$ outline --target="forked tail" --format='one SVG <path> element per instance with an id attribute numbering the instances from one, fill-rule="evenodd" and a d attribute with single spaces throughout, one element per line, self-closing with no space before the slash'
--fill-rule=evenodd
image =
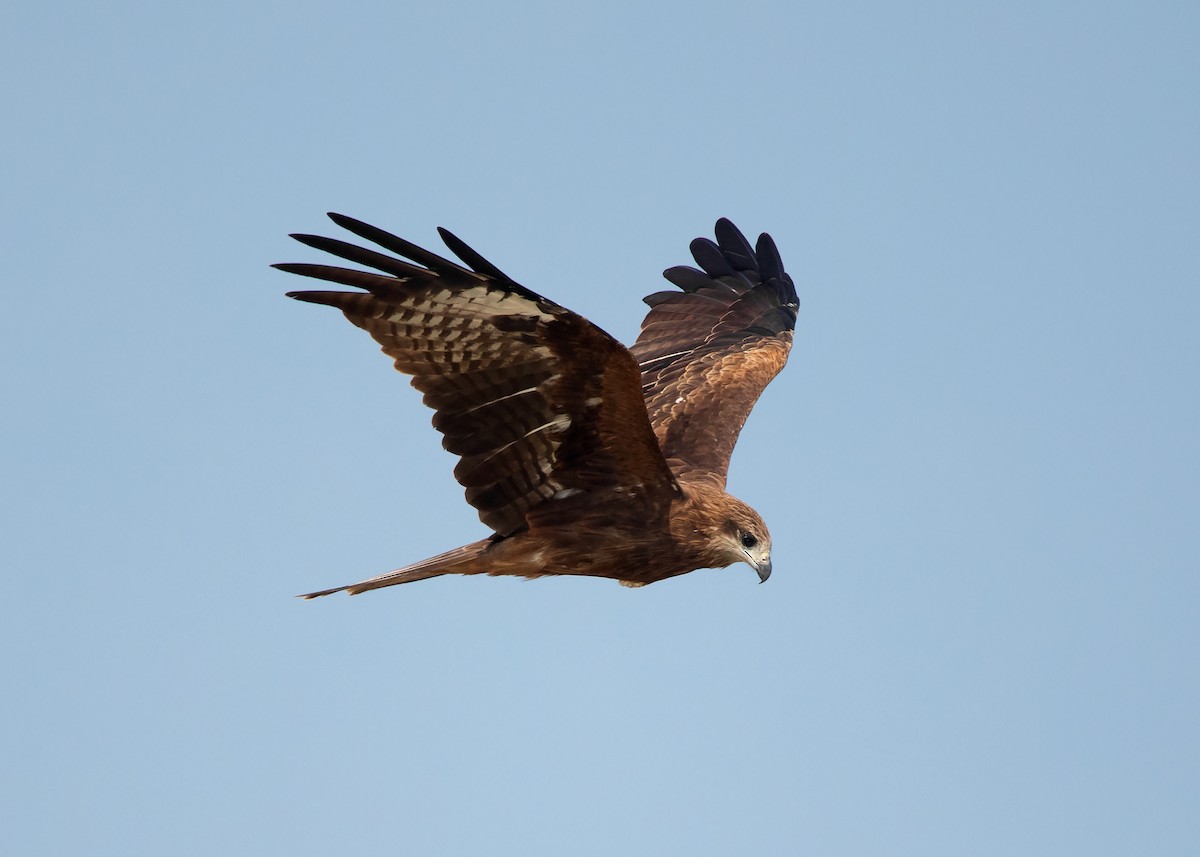
<path id="1" fill-rule="evenodd" d="M 375 589 L 417 581 L 448 574 L 473 574 L 487 571 L 486 563 L 477 562 L 486 549 L 493 543 L 493 539 L 485 539 L 459 547 L 403 568 L 357 583 L 297 596 L 307 600 L 343 591 L 353 595 Z"/>

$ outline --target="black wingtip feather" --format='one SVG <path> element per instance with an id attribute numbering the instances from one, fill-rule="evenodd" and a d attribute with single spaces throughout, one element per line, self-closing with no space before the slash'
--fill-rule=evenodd
<path id="1" fill-rule="evenodd" d="M 503 282 L 511 282 L 511 278 L 459 238 L 448 230 L 442 227 L 437 227 L 437 231 L 445 244 L 456 256 L 476 272 L 492 277 Z"/>
<path id="2" fill-rule="evenodd" d="M 346 215 L 335 212 L 327 212 L 327 217 L 332 220 L 335 224 L 352 232 L 356 232 L 356 227 L 364 227 L 371 228 L 368 224 Z"/>
<path id="3" fill-rule="evenodd" d="M 316 235 L 301 233 L 292 233 L 290 237 L 305 245 L 349 261 L 368 266 L 392 275 L 400 279 L 428 277 L 430 271 L 399 259 L 340 240 Z"/>
<path id="4" fill-rule="evenodd" d="M 712 279 L 707 273 L 688 266 L 674 266 L 663 271 L 663 277 L 673 284 L 687 292 L 694 292 L 712 285 Z"/>
<path id="5" fill-rule="evenodd" d="M 340 308 L 348 304 L 355 294 L 347 292 L 319 291 L 295 291 L 286 293 L 287 297 L 304 302 Z"/>
<path id="6" fill-rule="evenodd" d="M 793 283 L 784 270 L 782 261 L 772 238 L 766 233 L 761 234 L 755 247 L 729 218 L 721 217 L 715 221 L 714 232 L 717 241 L 702 237 L 693 240 L 688 247 L 702 271 L 686 266 L 676 266 L 665 270 L 662 275 L 670 282 L 686 292 L 693 293 L 722 284 L 740 293 L 764 284 L 773 283 L 768 287 L 774 290 L 785 289 L 779 294 L 786 299 L 786 292 L 794 293 Z"/>
<path id="7" fill-rule="evenodd" d="M 449 277 L 477 276 L 472 272 L 455 263 L 398 236 L 354 218 L 333 212 L 326 213 L 334 223 L 359 237 L 376 244 L 428 268 L 432 272 Z"/>
<path id="8" fill-rule="evenodd" d="M 782 260 L 774 241 L 768 233 L 762 233 L 758 240 L 756 253 L 758 264 L 763 280 L 782 279 L 784 275 L 784 270 Z"/>
<path id="9" fill-rule="evenodd" d="M 736 272 L 727 259 L 719 246 L 711 240 L 706 238 L 696 238 L 690 244 L 690 250 L 697 264 L 714 280 L 724 276 L 736 276 Z"/>
<path id="10" fill-rule="evenodd" d="M 757 261 L 753 248 L 742 232 L 728 218 L 721 218 L 716 221 L 714 231 L 719 247 L 734 266 L 743 271 L 754 270 L 757 266 Z"/>

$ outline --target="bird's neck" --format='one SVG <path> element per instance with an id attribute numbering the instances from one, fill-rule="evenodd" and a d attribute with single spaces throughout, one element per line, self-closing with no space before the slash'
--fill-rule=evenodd
<path id="1" fill-rule="evenodd" d="M 670 529 L 672 537 L 679 549 L 688 552 L 701 567 L 725 567 L 735 560 L 727 556 L 725 530 L 728 524 L 730 504 L 738 502 L 726 493 L 714 477 L 682 479 L 678 481 L 683 495 L 672 503 L 670 514 Z"/>

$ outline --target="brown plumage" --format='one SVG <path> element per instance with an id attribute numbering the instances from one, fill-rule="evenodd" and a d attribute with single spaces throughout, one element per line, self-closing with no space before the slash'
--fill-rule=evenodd
<path id="1" fill-rule="evenodd" d="M 451 573 L 532 576 L 566 574 L 613 578 L 635 587 L 695 570 L 747 561 L 764 582 L 771 571 L 769 532 L 757 512 L 724 491 L 727 467 L 738 434 L 760 393 L 786 362 L 799 302 L 770 235 L 762 234 L 754 248 L 728 219 L 716 222 L 716 242 L 698 237 L 690 246 L 700 269 L 674 266 L 663 275 L 682 290 L 654 293 L 637 342 L 629 350 L 588 320 L 521 286 L 449 232 L 438 229 L 444 242 L 466 267 L 352 218 L 330 213 L 334 223 L 402 258 L 315 235 L 293 235 L 298 241 L 375 271 L 310 264 L 278 264 L 282 270 L 363 290 L 289 292 L 296 299 L 340 308 L 350 321 L 369 332 L 423 396 L 447 450 L 461 457 L 454 474 L 492 536 L 372 579 L 302 596 L 308 599 L 344 590 L 352 594 Z"/>

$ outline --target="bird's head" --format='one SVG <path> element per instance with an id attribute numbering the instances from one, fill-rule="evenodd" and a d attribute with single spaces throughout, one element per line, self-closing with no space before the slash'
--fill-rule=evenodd
<path id="1" fill-rule="evenodd" d="M 771 575 L 771 538 L 765 523 L 754 509 L 733 497 L 729 497 L 729 504 L 726 524 L 718 536 L 722 542 L 721 546 L 727 565 L 737 562 L 747 562 L 756 572 L 763 583 Z"/>

